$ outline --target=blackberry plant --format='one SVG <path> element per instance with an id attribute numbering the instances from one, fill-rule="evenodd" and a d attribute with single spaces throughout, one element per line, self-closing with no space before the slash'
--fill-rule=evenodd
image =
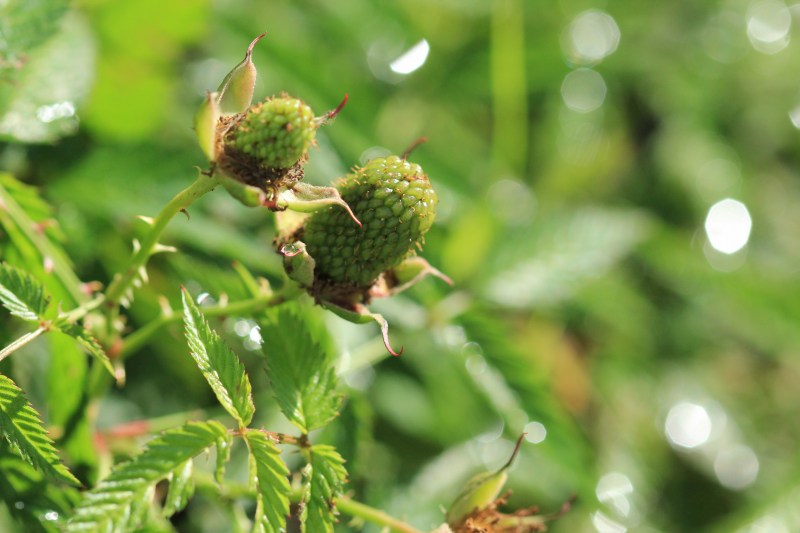
<path id="1" fill-rule="evenodd" d="M 344 400 L 335 370 L 335 358 L 319 328 L 302 312 L 303 293 L 352 322 L 378 321 L 387 350 L 399 356 L 389 345 L 387 320 L 366 308 L 373 297 L 395 295 L 430 274 L 450 280 L 416 254 L 434 221 L 438 197 L 426 173 L 406 155 L 376 158 L 326 188 L 303 183 L 305 166 L 318 128 L 334 119 L 347 101 L 318 118 L 301 99 L 281 93 L 252 105 L 256 74 L 251 54 L 263 34 L 252 41 L 243 59 L 203 101 L 194 121 L 198 140 L 209 163 L 193 184 L 172 198 L 155 218 L 142 217 L 148 227 L 128 261 L 108 285 L 79 283 L 60 257 L 56 271 L 67 286 L 77 287 L 74 306 L 55 304 L 45 285 L 31 274 L 7 262 L 0 264 L 0 302 L 13 316 L 30 324 L 30 331 L 0 350 L 0 362 L 46 333 L 64 335 L 95 359 L 82 381 L 85 424 L 93 428 L 98 404 L 113 384 L 126 384 L 125 356 L 174 318 L 182 320 L 188 351 L 222 411 L 212 419 L 184 418 L 180 424 L 121 428 L 117 433 L 131 436 L 156 435 L 126 461 L 111 466 L 107 437 L 96 437 L 95 450 L 104 456 L 104 465 L 77 475 L 65 463 L 23 390 L 10 378 L 0 373 L 0 432 L 11 449 L 0 451 L 0 472 L 27 469 L 27 475 L 56 485 L 32 503 L 8 507 L 19 520 L 35 530 L 78 532 L 169 530 L 196 492 L 215 492 L 223 498 L 235 490 L 252 504 L 236 518 L 237 527 L 259 532 L 286 531 L 292 522 L 308 533 L 332 532 L 342 513 L 400 532 L 417 532 L 412 526 L 352 499 L 343 491 L 348 477 L 345 460 L 335 447 L 318 441 L 313 431 L 325 428 L 340 414 Z M 277 212 L 279 235 L 274 242 L 288 274 L 283 288 L 276 291 L 241 268 L 239 272 L 250 297 L 205 308 L 183 287 L 181 310 L 169 310 L 139 331 L 127 331 L 124 310 L 131 306 L 136 288 L 147 282 L 146 265 L 154 253 L 173 250 L 158 241 L 171 218 L 220 185 L 247 207 L 263 207 Z M 265 340 L 262 350 L 275 404 L 297 432 L 273 431 L 258 426 L 253 384 L 242 361 L 208 322 L 207 316 L 249 313 L 258 323 Z M 495 515 L 493 506 L 505 478 L 495 474 L 491 488 L 458 499 L 441 530 L 471 531 L 473 514 Z M 232 453 L 247 454 L 248 476 L 235 482 L 226 473 Z M 20 194 L 3 196 L 3 205 L 21 228 L 30 224 L 24 209 L 15 207 Z M 542 521 L 511 519 L 491 531 L 533 531 Z M 198 458 L 213 451 L 215 466 L 205 473 Z M 48 249 L 45 235 L 29 234 L 34 249 Z M 0 495 L 14 498 L 15 485 L 0 482 Z M 299 450 L 299 465 L 281 453 L 287 447 Z"/>

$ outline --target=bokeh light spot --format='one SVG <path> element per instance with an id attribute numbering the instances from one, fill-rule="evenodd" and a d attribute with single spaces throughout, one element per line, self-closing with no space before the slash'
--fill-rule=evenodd
<path id="1" fill-rule="evenodd" d="M 726 254 L 732 254 L 743 248 L 748 242 L 752 226 L 752 220 L 746 206 L 741 202 L 728 198 L 716 203 L 710 208 L 705 221 L 705 230 L 710 243 L 713 248 Z"/>
<path id="2" fill-rule="evenodd" d="M 665 433 L 670 442 L 676 446 L 689 449 L 697 447 L 707 442 L 711 434 L 712 426 L 712 421 L 707 411 L 704 407 L 697 404 L 686 402 L 682 402 L 673 406 L 668 413 L 665 423 Z"/>
<path id="3" fill-rule="evenodd" d="M 714 462 L 714 470 L 720 483 L 727 488 L 737 490 L 743 489 L 751 485 L 756 480 L 759 470 L 759 461 L 756 455 L 752 449 L 743 445 L 734 445 L 721 451 L 717 456 Z"/>
<path id="4" fill-rule="evenodd" d="M 547 431 L 545 426 L 541 423 L 536 421 L 532 421 L 524 426 L 525 438 L 527 441 L 536 444 L 540 443 L 544 441 L 547 435 Z"/>
<path id="5" fill-rule="evenodd" d="M 602 105 L 606 97 L 607 89 L 605 82 L 600 74 L 593 70 L 586 68 L 581 68 L 567 74 L 562 82 L 561 93 L 564 104 L 571 110 L 582 113 L 588 113 L 597 109 Z"/>
<path id="6" fill-rule="evenodd" d="M 599 533 L 624 533 L 628 530 L 625 526 L 613 520 L 601 512 L 598 511 L 592 514 L 592 524 Z"/>
<path id="7" fill-rule="evenodd" d="M 599 501 L 607 504 L 614 508 L 621 516 L 629 516 L 631 509 L 631 505 L 628 496 L 633 493 L 634 488 L 632 483 L 628 477 L 618 472 L 609 472 L 598 481 L 596 488 L 596 495 Z"/>
<path id="8" fill-rule="evenodd" d="M 614 18 L 604 12 L 597 10 L 587 10 L 577 15 L 569 25 L 567 31 L 566 51 L 572 61 L 584 64 L 594 64 L 611 54 L 617 49 L 620 39 L 620 30 Z"/>
<path id="9" fill-rule="evenodd" d="M 789 44 L 789 32 L 791 28 L 791 13 L 785 3 L 775 0 L 762 0 L 751 5 L 747 14 L 747 35 L 752 45 L 757 51 L 768 54 L 774 54 L 784 49 Z"/>
<path id="10" fill-rule="evenodd" d="M 426 62 L 430 49 L 428 40 L 422 39 L 390 64 L 390 68 L 393 72 L 404 75 L 409 74 L 420 68 Z"/>

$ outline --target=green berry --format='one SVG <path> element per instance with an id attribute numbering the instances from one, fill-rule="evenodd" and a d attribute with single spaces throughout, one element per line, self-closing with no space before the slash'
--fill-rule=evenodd
<path id="1" fill-rule="evenodd" d="M 272 98 L 250 107 L 241 119 L 230 127 L 224 138 L 225 151 L 232 149 L 255 159 L 265 168 L 290 168 L 300 161 L 314 142 L 317 127 L 314 115 L 310 107 L 298 99 L 286 96 Z"/>
<path id="2" fill-rule="evenodd" d="M 362 225 L 358 227 L 344 209 L 334 207 L 314 213 L 305 224 L 302 237 L 309 253 L 314 259 L 317 279 L 329 284 L 351 286 L 357 289 L 368 289 L 382 273 L 397 265 L 412 252 L 413 248 L 421 242 L 424 234 L 432 225 L 438 198 L 422 168 L 397 156 L 375 159 L 337 182 L 337 189 Z"/>

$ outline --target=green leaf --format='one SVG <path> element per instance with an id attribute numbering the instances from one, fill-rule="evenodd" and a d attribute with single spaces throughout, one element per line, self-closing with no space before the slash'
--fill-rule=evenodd
<path id="1" fill-rule="evenodd" d="M 307 451 L 310 456 L 304 473 L 305 477 L 303 500 L 305 504 L 305 508 L 301 517 L 302 531 L 316 533 L 333 533 L 336 514 L 335 499 L 341 494 L 344 483 L 347 477 L 347 472 L 344 467 L 344 460 L 332 446 L 324 445 L 314 445 Z"/>
<path id="2" fill-rule="evenodd" d="M 86 493 L 67 524 L 66 532 L 126 530 L 126 527 L 135 528 L 138 524 L 130 524 L 129 519 L 141 502 L 154 485 L 171 474 L 178 468 L 192 458 L 215 445 L 229 447 L 230 437 L 225 427 L 214 421 L 207 422 L 190 422 L 180 427 L 168 430 L 149 442 L 143 452 L 129 461 L 116 466 L 109 475 L 94 488 Z"/>
<path id="3" fill-rule="evenodd" d="M 164 517 L 169 517 L 185 508 L 189 500 L 194 495 L 195 487 L 193 476 L 193 461 L 190 459 L 177 467 L 170 475 L 169 479 L 170 483 L 169 488 L 162 512 Z"/>
<path id="4" fill-rule="evenodd" d="M 26 461 L 51 478 L 79 485 L 81 484 L 62 463 L 52 441 L 48 435 L 38 414 L 28 401 L 23 392 L 13 381 L 0 373 L 0 432 L 14 450 L 18 452 Z"/>
<path id="5" fill-rule="evenodd" d="M 343 399 L 341 394 L 336 392 L 337 381 L 330 351 L 320 347 L 320 341 L 324 339 L 324 330 L 313 327 L 309 320 L 301 317 L 297 306 L 287 305 L 279 308 L 269 315 L 273 319 L 262 324 L 261 330 L 264 341 L 262 348 L 267 358 L 267 369 L 275 397 L 284 415 L 296 426 L 305 433 L 325 425 L 337 415 Z"/>
<path id="6" fill-rule="evenodd" d="M 246 441 L 250 451 L 251 467 L 251 483 L 255 485 L 257 493 L 257 506 L 255 514 L 253 532 L 258 533 L 277 533 L 286 529 L 286 518 L 290 513 L 289 502 L 291 490 L 288 480 L 289 471 L 285 464 L 280 457 L 280 451 L 274 443 L 258 430 L 248 430 L 245 435 Z"/>
<path id="7" fill-rule="evenodd" d="M 20 269 L 2 262 L 0 266 L 0 300 L 5 308 L 9 310 L 11 314 L 27 321 L 41 321 L 48 305 L 48 299 L 44 293 L 44 286 L 27 273 Z"/>
<path id="8" fill-rule="evenodd" d="M 0 99 L 4 105 L 0 106 L 0 134 L 22 142 L 51 142 L 65 135 L 74 133 L 78 126 L 77 107 L 91 89 L 94 69 L 94 45 L 91 30 L 87 22 L 76 12 L 70 12 L 57 32 L 28 56 L 26 60 L 14 77 L 14 82 L 10 89 L 1 90 Z"/>
<path id="9" fill-rule="evenodd" d="M 588 282 L 601 276 L 623 258 L 649 234 L 651 228 L 648 218 L 640 212 L 607 209 L 590 207 L 568 215 L 556 214 L 543 223 L 531 229 L 523 240 L 510 238 L 498 245 L 483 270 L 488 274 L 482 293 L 490 300 L 504 306 L 520 308 L 538 307 L 563 301 Z"/>
<path id="10" fill-rule="evenodd" d="M 21 61 L 24 56 L 51 36 L 58 28 L 59 22 L 67 10 L 70 2 L 66 0 L 9 0 L 0 7 L 0 55 L 4 62 L 2 66 L 6 68 L 14 68 L 9 64 L 17 61 Z"/>
<path id="11" fill-rule="evenodd" d="M 109 358 L 100 344 L 85 328 L 76 324 L 60 323 L 57 320 L 53 325 L 57 330 L 74 339 L 93 357 L 105 367 L 112 377 L 116 377 L 114 368 Z"/>
<path id="12" fill-rule="evenodd" d="M 75 487 L 52 483 L 48 478 L 6 447 L 1 447 L 0 452 L 0 501 L 5 502 L 7 510 L 20 524 L 20 528 L 13 531 L 58 533 L 60 524 L 80 499 L 80 494 Z"/>
<path id="13" fill-rule="evenodd" d="M 59 244 L 64 238 L 63 233 L 57 225 L 53 223 L 52 210 L 41 198 L 35 189 L 22 183 L 9 174 L 0 173 L 0 224 L 6 236 L 2 241 L 4 255 L 8 257 L 12 251 L 19 256 L 19 264 L 43 283 L 50 295 L 65 307 L 76 306 L 87 297 L 81 290 L 81 283 L 72 269 L 71 262 Z"/>
<path id="14" fill-rule="evenodd" d="M 186 290 L 183 289 L 183 298 L 185 334 L 194 360 L 222 405 L 231 416 L 235 418 L 241 427 L 247 426 L 252 419 L 255 408 L 253 403 L 251 385 L 244 367 L 236 355 L 227 347 L 219 336 L 212 330 Z"/>

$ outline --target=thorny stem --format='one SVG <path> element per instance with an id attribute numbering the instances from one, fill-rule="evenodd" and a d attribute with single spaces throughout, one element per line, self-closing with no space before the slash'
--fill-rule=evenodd
<path id="1" fill-rule="evenodd" d="M 193 183 L 175 196 L 152 221 L 150 230 L 144 239 L 140 244 L 140 248 L 132 256 L 127 267 L 122 274 L 118 274 L 106 290 L 105 295 L 109 309 L 115 309 L 131 286 L 150 256 L 152 255 L 161 235 L 172 218 L 219 184 L 217 179 L 201 174 Z"/>
<path id="2" fill-rule="evenodd" d="M 205 317 L 235 316 L 255 313 L 270 307 L 279 305 L 292 299 L 294 295 L 293 290 L 283 290 L 279 292 L 264 294 L 253 298 L 223 305 L 210 306 L 201 308 Z M 174 311 L 168 313 L 138 329 L 123 339 L 122 347 L 118 356 L 123 359 L 141 347 L 162 328 L 183 321 L 183 312 Z"/>

